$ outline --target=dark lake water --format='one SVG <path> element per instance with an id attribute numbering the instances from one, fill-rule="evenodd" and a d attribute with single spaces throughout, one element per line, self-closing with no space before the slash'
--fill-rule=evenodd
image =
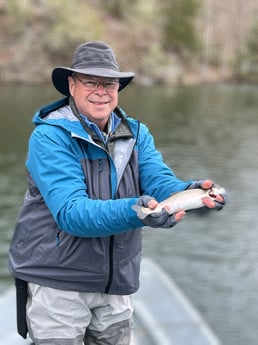
<path id="1" fill-rule="evenodd" d="M 217 85 L 213 86 L 178 88 L 160 86 L 148 88 L 131 86 L 120 94 L 120 104 L 130 115 L 138 118 L 147 124 L 155 137 L 157 146 L 167 162 L 178 176 L 184 179 L 197 179 L 210 178 L 228 189 L 229 201 L 226 208 L 220 212 L 207 212 L 188 214 L 186 218 L 174 228 L 169 230 L 153 229 L 146 228 L 143 233 L 144 255 L 150 257 L 160 264 L 177 283 L 202 314 L 224 345 L 258 345 L 258 227 L 257 222 L 258 200 L 258 157 L 258 87 L 247 86 Z M 7 253 L 17 214 L 26 188 L 24 162 L 26 158 L 27 142 L 29 134 L 32 128 L 31 119 L 34 112 L 38 107 L 60 97 L 51 87 L 0 86 L 0 196 L 0 295 L 13 284 L 7 270 Z"/>

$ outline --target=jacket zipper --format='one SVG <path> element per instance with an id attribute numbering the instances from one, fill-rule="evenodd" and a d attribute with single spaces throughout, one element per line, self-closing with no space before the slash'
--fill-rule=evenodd
<path id="1" fill-rule="evenodd" d="M 109 277 L 108 282 L 105 289 L 105 293 L 109 293 L 110 288 L 113 280 L 113 255 L 114 239 L 114 235 L 112 235 L 111 237 L 110 235 L 109 250 Z"/>
<path id="2" fill-rule="evenodd" d="M 113 280 L 114 268 L 113 270 L 114 261 L 114 257 L 113 259 L 114 253 L 113 255 L 114 245 L 115 235 L 111 235 L 113 236 L 110 236 L 109 249 L 109 277 L 108 282 L 105 289 L 105 293 L 109 293 Z M 139 131 L 140 127 L 140 123 L 138 123 L 138 126 L 136 138 L 138 139 Z M 136 139 L 135 144 L 137 141 Z"/>

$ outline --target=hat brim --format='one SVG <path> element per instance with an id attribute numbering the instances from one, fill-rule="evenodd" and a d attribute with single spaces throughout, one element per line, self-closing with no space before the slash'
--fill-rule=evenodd
<path id="1" fill-rule="evenodd" d="M 120 91 L 126 87 L 131 81 L 134 77 L 135 74 L 132 72 L 121 72 L 109 69 L 101 68 L 74 69 L 66 67 L 58 67 L 53 70 L 52 75 L 52 80 L 53 84 L 58 91 L 67 97 L 70 93 L 69 90 L 68 77 L 74 73 L 78 73 L 90 75 L 95 76 L 113 78 L 118 78 L 119 80 L 120 86 L 118 91 Z"/>

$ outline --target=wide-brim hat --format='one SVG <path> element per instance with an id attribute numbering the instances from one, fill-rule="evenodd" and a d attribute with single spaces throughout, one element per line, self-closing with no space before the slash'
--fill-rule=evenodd
<path id="1" fill-rule="evenodd" d="M 120 72 L 118 64 L 114 52 L 110 46 L 103 42 L 94 41 L 84 43 L 77 47 L 75 51 L 73 60 L 72 67 L 68 67 L 60 66 L 55 68 L 52 73 L 52 82 L 57 90 L 66 96 L 70 94 L 69 91 L 68 77 L 74 73 L 78 73 L 101 77 L 118 78 L 120 83 L 119 92 L 128 85 L 135 75 L 133 72 Z"/>

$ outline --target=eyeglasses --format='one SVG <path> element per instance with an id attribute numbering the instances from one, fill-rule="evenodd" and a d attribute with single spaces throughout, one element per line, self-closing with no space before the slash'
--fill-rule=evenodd
<path id="1" fill-rule="evenodd" d="M 86 90 L 91 91 L 93 91 L 97 89 L 100 85 L 108 92 L 113 92 L 118 90 L 119 88 L 119 81 L 115 80 L 110 80 L 102 81 L 91 79 L 82 80 L 75 74 L 73 74 L 73 78 L 74 77 L 84 86 Z"/>

